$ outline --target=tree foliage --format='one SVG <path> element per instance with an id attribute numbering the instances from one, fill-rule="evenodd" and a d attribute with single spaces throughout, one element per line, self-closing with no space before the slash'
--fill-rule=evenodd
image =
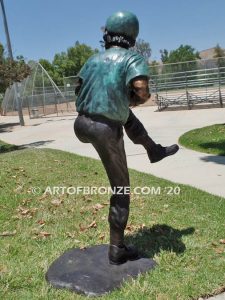
<path id="1" fill-rule="evenodd" d="M 0 93 L 4 93 L 7 87 L 8 87 L 14 82 L 20 82 L 30 74 L 30 68 L 25 62 L 23 57 L 21 56 L 17 57 L 16 60 L 12 60 L 6 57 L 4 52 L 4 48 L 0 43 Z"/>
<path id="2" fill-rule="evenodd" d="M 221 48 L 219 44 L 217 44 L 214 50 L 215 53 L 214 58 L 216 58 L 225 57 L 225 49 Z"/>
<path id="3" fill-rule="evenodd" d="M 182 62 L 193 61 L 197 59 L 200 59 L 199 52 L 195 51 L 195 49 L 189 45 L 180 45 L 180 47 L 176 49 L 169 52 L 165 48 L 164 50 L 160 50 L 161 55 L 161 59 L 163 63 L 171 63 Z"/>
<path id="4" fill-rule="evenodd" d="M 161 50 L 160 51 L 161 55 L 161 59 L 163 63 L 164 64 L 168 64 L 163 67 L 163 73 L 167 73 L 184 72 L 193 70 L 197 69 L 197 59 L 200 59 L 199 52 L 195 50 L 192 46 L 188 45 L 180 45 L 178 48 L 169 52 L 167 49 Z M 178 63 L 173 65 L 169 65 L 169 64 Z"/>
<path id="5" fill-rule="evenodd" d="M 158 75 L 159 73 L 159 71 L 160 63 L 155 60 L 153 60 L 150 64 L 150 72 L 151 76 Z"/>
<path id="6" fill-rule="evenodd" d="M 85 44 L 81 44 L 77 41 L 74 46 L 67 49 L 67 50 L 68 51 L 55 54 L 54 58 L 51 64 L 47 59 L 40 59 L 39 61 L 42 65 L 48 72 L 49 74 L 58 85 L 63 85 L 63 77 L 72 76 L 73 76 L 77 75 L 80 70 L 89 57 L 98 52 L 98 50 L 94 49 L 93 49 Z"/>
<path id="7" fill-rule="evenodd" d="M 152 50 L 151 49 L 150 44 L 142 39 L 138 39 L 136 42 L 134 49 L 138 52 L 144 56 L 147 61 L 150 59 Z"/>
<path id="8" fill-rule="evenodd" d="M 224 70 L 225 64 L 225 49 L 221 48 L 219 44 L 217 44 L 214 50 L 215 53 L 214 58 L 217 58 L 217 66 L 222 69 L 220 70 L 222 74 L 220 75 L 223 77 L 225 77 L 225 68 Z"/>

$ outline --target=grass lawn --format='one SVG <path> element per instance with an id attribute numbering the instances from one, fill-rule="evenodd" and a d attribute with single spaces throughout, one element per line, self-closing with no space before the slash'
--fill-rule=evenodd
<path id="1" fill-rule="evenodd" d="M 45 273 L 52 262 L 67 249 L 74 247 L 82 247 L 109 242 L 109 234 L 107 219 L 109 204 L 107 195 L 75 195 L 63 194 L 59 195 L 43 194 L 47 186 L 75 186 L 108 186 L 108 181 L 103 168 L 101 162 L 61 151 L 46 149 L 26 149 L 0 154 L 0 161 L 1 168 L 0 179 L 0 299 L 42 300 L 81 299 L 86 298 L 66 290 L 58 290 L 51 287 L 45 280 Z M 178 192 L 177 184 L 146 174 L 130 170 L 131 186 L 162 188 L 158 195 L 132 195 L 130 216 L 127 232 L 127 240 L 135 244 L 149 257 L 153 257 L 158 264 L 154 271 L 141 276 L 137 279 L 124 284 L 122 288 L 100 298 L 104 299 L 140 299 L 171 300 L 194 299 L 222 291 L 225 287 L 225 199 L 207 193 L 185 185 L 179 185 L 180 193 Z"/>
<path id="2" fill-rule="evenodd" d="M 6 152 L 8 152 L 16 150 L 19 148 L 18 146 L 6 143 L 2 141 L 0 141 L 0 154 Z"/>
<path id="3" fill-rule="evenodd" d="M 192 130 L 186 133 L 180 137 L 179 142 L 182 145 L 190 149 L 192 149 L 198 151 L 212 154 L 225 156 L 225 124 L 217 124 L 215 125 L 209 126 Z"/>

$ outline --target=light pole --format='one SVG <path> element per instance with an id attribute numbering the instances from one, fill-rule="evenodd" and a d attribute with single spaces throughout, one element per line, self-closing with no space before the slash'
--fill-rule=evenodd
<path id="1" fill-rule="evenodd" d="M 8 53 L 11 61 L 13 61 L 13 56 L 12 49 L 11 45 L 9 32 L 8 27 L 6 15 L 5 11 L 4 4 L 3 0 L 0 0 L 1 7 L 2 9 L 3 19 L 5 31 L 7 43 Z M 24 121 L 22 107 L 20 99 L 18 95 L 18 87 L 16 81 L 15 83 L 15 94 L 17 106 L 20 123 L 21 126 L 24 126 Z"/>

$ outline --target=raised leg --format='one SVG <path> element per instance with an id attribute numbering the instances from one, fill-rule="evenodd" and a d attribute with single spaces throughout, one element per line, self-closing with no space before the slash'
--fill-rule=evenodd
<path id="1" fill-rule="evenodd" d="M 124 127 L 126 132 L 129 138 L 136 144 L 141 144 L 146 150 L 150 161 L 153 163 L 157 162 L 168 156 L 175 154 L 179 149 L 179 146 L 176 144 L 170 146 L 164 147 L 159 144 L 156 144 L 151 138 L 148 134 L 142 123 L 139 120 L 133 113 L 130 109 L 130 111 L 129 117 Z"/>

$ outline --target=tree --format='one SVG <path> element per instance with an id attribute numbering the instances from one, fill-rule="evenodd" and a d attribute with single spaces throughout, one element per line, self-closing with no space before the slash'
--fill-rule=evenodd
<path id="1" fill-rule="evenodd" d="M 161 61 L 164 63 L 168 63 L 169 59 L 169 54 L 168 50 L 164 49 L 165 50 L 160 50 L 161 57 Z"/>
<path id="2" fill-rule="evenodd" d="M 134 49 L 138 52 L 144 56 L 147 61 L 150 59 L 152 50 L 151 49 L 150 45 L 149 43 L 144 41 L 143 39 L 138 39 L 136 42 Z"/>
<path id="3" fill-rule="evenodd" d="M 225 77 L 225 68 L 224 70 L 225 64 L 225 49 L 221 48 L 219 44 L 217 44 L 214 50 L 215 53 L 214 58 L 217 58 L 217 65 L 220 70 L 221 76 L 224 77 Z"/>
<path id="4" fill-rule="evenodd" d="M 223 57 L 225 56 L 225 49 L 221 48 L 219 44 L 217 44 L 214 50 L 215 53 L 214 58 L 218 58 Z"/>
<path id="5" fill-rule="evenodd" d="M 159 69 L 160 65 L 159 62 L 158 62 L 155 60 L 153 60 L 150 64 L 150 72 L 151 76 L 158 75 L 159 73 Z"/>
<path id="6" fill-rule="evenodd" d="M 169 52 L 165 48 L 164 50 L 160 50 L 161 55 L 161 59 L 164 64 L 171 64 L 176 63 L 178 64 L 170 65 L 165 65 L 163 68 L 163 73 L 169 73 L 182 72 L 194 70 L 197 68 L 197 59 L 200 59 L 199 52 L 189 45 L 181 45 L 180 47 L 176 49 Z"/>
<path id="7" fill-rule="evenodd" d="M 39 62 L 43 67 L 43 68 L 49 72 L 49 71 L 53 71 L 54 69 L 51 63 L 46 59 L 40 59 Z"/>
<path id="8" fill-rule="evenodd" d="M 48 73 L 51 78 L 56 82 L 58 82 L 56 83 L 60 82 L 60 79 L 57 78 L 59 77 L 54 68 L 51 62 L 50 62 L 46 59 L 40 59 L 39 62 L 42 66 Z"/>
<path id="9" fill-rule="evenodd" d="M 54 78 L 57 84 L 58 83 L 62 84 L 63 82 L 63 77 L 73 76 L 77 75 L 80 70 L 89 57 L 98 52 L 98 50 L 94 50 L 90 47 L 85 44 L 81 44 L 77 41 L 73 47 L 68 47 L 67 52 L 63 52 L 55 55 L 54 59 L 52 64 L 55 71 Z"/>
<path id="10" fill-rule="evenodd" d="M 68 48 L 67 53 L 68 57 L 70 61 L 74 61 L 73 62 L 74 69 L 73 67 L 72 70 L 69 71 L 72 73 L 67 75 L 75 75 L 77 74 L 88 59 L 91 56 L 96 53 L 98 53 L 98 51 L 97 49 L 93 49 L 85 44 L 81 44 L 77 41 L 75 44 L 75 46 L 73 47 Z"/>
<path id="11" fill-rule="evenodd" d="M 6 57 L 5 56 L 4 52 L 4 48 L 0 43 L 0 93 L 4 93 L 7 88 L 8 87 L 14 82 L 20 82 L 30 74 L 30 67 L 24 62 L 24 58 L 21 56 L 14 60 L 13 61 Z"/>
<path id="12" fill-rule="evenodd" d="M 85 44 L 81 44 L 77 41 L 73 47 L 69 47 L 66 52 L 63 52 L 55 54 L 54 58 L 52 63 L 45 59 L 40 59 L 39 62 L 46 70 L 53 79 L 57 85 L 63 85 L 63 77 L 66 77 L 73 76 L 77 75 L 80 70 L 89 57 L 98 52 L 98 50 L 94 49 L 93 49 Z"/>
<path id="13" fill-rule="evenodd" d="M 161 55 L 161 59 L 163 63 L 171 63 L 182 62 L 193 61 L 200 58 L 199 53 L 200 52 L 195 51 L 195 49 L 189 45 L 181 45 L 180 47 L 176 49 L 169 52 L 165 48 L 164 50 L 160 50 Z"/>

